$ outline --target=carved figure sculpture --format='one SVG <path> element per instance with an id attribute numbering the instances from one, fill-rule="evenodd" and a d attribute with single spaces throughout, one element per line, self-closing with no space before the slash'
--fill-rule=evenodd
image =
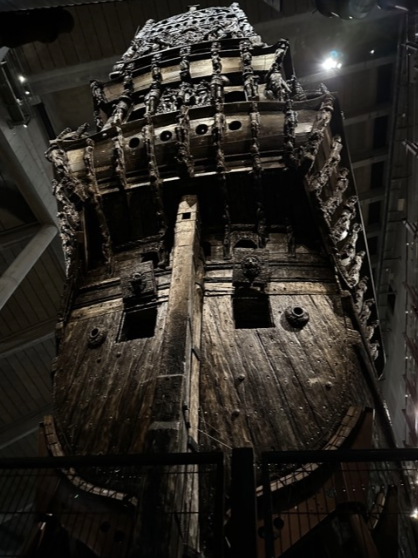
<path id="1" fill-rule="evenodd" d="M 362 306 L 359 318 L 362 325 L 363 325 L 364 328 L 367 324 L 371 315 L 373 306 L 375 305 L 375 300 L 373 299 L 369 299 L 365 300 Z"/>
<path id="2" fill-rule="evenodd" d="M 96 107 L 101 107 L 105 105 L 107 101 L 107 100 L 104 93 L 104 88 L 103 83 L 100 82 L 96 80 L 95 80 L 90 83 L 91 92 L 93 97 L 93 100 Z"/>
<path id="3" fill-rule="evenodd" d="M 288 161 L 293 167 L 296 163 L 297 157 L 295 151 L 295 135 L 296 129 L 298 122 L 298 115 L 297 111 L 293 110 L 293 102 L 291 99 L 287 99 L 285 106 L 284 136 L 284 144 L 285 154 Z"/>
<path id="4" fill-rule="evenodd" d="M 373 338 L 375 330 L 379 325 L 379 320 L 375 320 L 365 327 L 365 335 L 367 340 L 369 341 Z"/>
<path id="5" fill-rule="evenodd" d="M 359 282 L 356 289 L 355 298 L 355 307 L 359 316 L 360 316 L 361 311 L 363 306 L 363 302 L 364 296 L 368 288 L 368 284 L 369 278 L 365 275 Z"/>
<path id="6" fill-rule="evenodd" d="M 380 343 L 377 341 L 374 342 L 369 344 L 369 349 L 373 360 L 375 360 L 377 359 L 379 355 L 379 351 Z"/>
<path id="7" fill-rule="evenodd" d="M 151 84 L 149 92 L 145 96 L 145 100 L 144 98 L 147 113 L 152 114 L 156 112 L 161 95 L 161 86 L 159 82 L 155 82 Z"/>
<path id="8" fill-rule="evenodd" d="M 288 83 L 289 86 L 291 91 L 291 98 L 295 101 L 303 101 L 307 99 L 307 96 L 305 91 L 297 79 L 295 75 L 292 75 L 292 76 Z"/>
<path id="9" fill-rule="evenodd" d="M 348 235 L 350 227 L 351 221 L 354 216 L 352 210 L 349 208 L 344 208 L 341 213 L 339 218 L 331 229 L 331 237 L 335 243 L 337 243 L 345 239 Z"/>
<path id="10" fill-rule="evenodd" d="M 330 153 L 325 164 L 322 169 L 314 174 L 312 178 L 309 182 L 309 186 L 310 190 L 315 192 L 318 197 L 321 194 L 322 190 L 329 180 L 331 176 L 334 172 L 341 158 L 340 156 L 340 152 L 342 148 L 342 143 L 341 138 L 338 134 L 333 138 Z"/>
<path id="11" fill-rule="evenodd" d="M 88 123 L 85 123 L 80 126 L 74 131 L 70 128 L 66 128 L 58 135 L 56 139 L 58 140 L 71 141 L 78 140 L 82 138 L 87 137 L 86 133 L 90 126 Z"/>
<path id="12" fill-rule="evenodd" d="M 349 183 L 349 181 L 347 177 L 349 173 L 349 170 L 345 168 L 341 168 L 339 171 L 339 175 L 334 193 L 326 200 L 321 203 L 321 208 L 324 214 L 325 218 L 329 221 L 335 212 L 337 208 L 341 205 L 343 199 L 343 195 L 347 188 Z"/>
<path id="13" fill-rule="evenodd" d="M 176 111 L 178 107 L 178 96 L 179 94 L 178 89 L 166 88 L 163 92 L 161 96 L 160 101 L 157 108 L 157 113 L 164 113 Z"/>
<path id="14" fill-rule="evenodd" d="M 364 256 L 365 258 L 366 252 L 361 250 L 354 258 L 354 260 L 351 266 L 347 271 L 346 280 L 349 286 L 353 288 L 357 285 L 359 281 L 361 268 L 363 264 Z"/>
<path id="15" fill-rule="evenodd" d="M 211 88 L 209 82 L 205 80 L 203 80 L 197 84 L 196 89 L 196 104 L 199 106 L 205 106 L 211 104 Z"/>
<path id="16" fill-rule="evenodd" d="M 352 227 L 351 233 L 349 234 L 347 239 L 338 253 L 338 257 L 340 264 L 346 267 L 351 264 L 356 254 L 356 245 L 358 238 L 359 234 L 362 230 L 362 225 L 359 223 L 354 223 Z"/>

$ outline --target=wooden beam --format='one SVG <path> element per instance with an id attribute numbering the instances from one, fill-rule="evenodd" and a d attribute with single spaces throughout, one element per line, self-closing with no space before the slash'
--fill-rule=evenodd
<path id="1" fill-rule="evenodd" d="M 200 346 L 193 346 L 198 341 L 194 333 L 200 330 L 202 299 L 195 296 L 201 265 L 200 254 L 198 204 L 196 196 L 184 196 L 180 202 L 177 213 L 170 287 L 164 333 L 161 350 L 161 365 L 156 381 L 154 400 L 151 410 L 152 422 L 147 434 L 145 452 L 156 453 L 186 452 L 191 420 L 196 428 L 198 417 L 190 416 L 191 401 L 198 399 L 198 392 L 189 393 L 197 383 L 191 381 L 193 368 L 197 363 L 193 353 L 200 350 Z M 141 497 L 140 528 L 138 555 L 169 556 L 179 558 L 183 555 L 182 531 L 185 527 L 182 520 L 182 511 L 194 498 L 188 476 L 178 469 L 170 471 L 154 470 Z M 146 513 L 151 509 L 158 509 L 159 513 L 155 515 Z M 193 487 L 194 494 L 198 493 L 197 480 Z M 178 522 L 172 521 L 173 516 L 181 518 Z M 186 493 L 189 503 L 184 502 Z M 192 532 L 197 532 L 197 528 L 192 527 Z M 193 406 L 197 412 L 198 404 Z M 186 526 L 189 533 L 191 526 Z M 157 493 L 155 486 L 160 487 Z M 192 471 L 191 476 L 197 477 Z"/>

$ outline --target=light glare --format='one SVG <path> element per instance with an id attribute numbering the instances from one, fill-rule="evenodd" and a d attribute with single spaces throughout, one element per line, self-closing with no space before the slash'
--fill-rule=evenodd
<path id="1" fill-rule="evenodd" d="M 20 83 L 24 83 L 26 80 L 26 79 L 23 75 L 19 75 L 18 78 L 20 82 Z"/>
<path id="2" fill-rule="evenodd" d="M 341 68 L 342 64 L 339 62 L 334 58 L 329 57 L 324 60 L 324 61 L 321 65 L 324 70 L 329 70 L 334 69 Z"/>

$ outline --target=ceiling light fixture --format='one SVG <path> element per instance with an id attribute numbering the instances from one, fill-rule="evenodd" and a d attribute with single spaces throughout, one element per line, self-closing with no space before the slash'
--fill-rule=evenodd
<path id="1" fill-rule="evenodd" d="M 19 75 L 18 78 L 20 82 L 21 83 L 22 83 L 26 82 L 26 78 L 22 75 Z"/>
<path id="2" fill-rule="evenodd" d="M 341 58 L 341 53 L 335 50 L 332 50 L 328 55 L 322 63 L 321 62 L 321 67 L 325 70 L 329 70 L 338 69 L 342 67 Z"/>

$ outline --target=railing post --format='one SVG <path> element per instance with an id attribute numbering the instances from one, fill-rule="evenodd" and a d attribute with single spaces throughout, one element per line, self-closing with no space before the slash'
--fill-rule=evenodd
<path id="1" fill-rule="evenodd" d="M 225 481 L 224 458 L 224 454 L 222 454 L 216 464 L 216 478 L 215 499 L 215 503 L 214 507 L 215 511 L 215 522 L 214 555 L 218 558 L 222 558 L 224 551 L 224 519 Z"/>
<path id="2" fill-rule="evenodd" d="M 269 464 L 267 459 L 263 456 L 262 459 L 262 466 L 263 506 L 264 528 L 265 554 L 265 558 L 274 558 L 274 538 L 272 518 L 272 502 L 269 469 Z"/>
<path id="3" fill-rule="evenodd" d="M 238 448 L 232 450 L 231 471 L 231 547 L 233 558 L 241 558 L 244 556 L 250 558 L 256 558 L 257 554 L 256 513 L 256 492 L 254 466 L 254 456 L 252 448 Z"/>

